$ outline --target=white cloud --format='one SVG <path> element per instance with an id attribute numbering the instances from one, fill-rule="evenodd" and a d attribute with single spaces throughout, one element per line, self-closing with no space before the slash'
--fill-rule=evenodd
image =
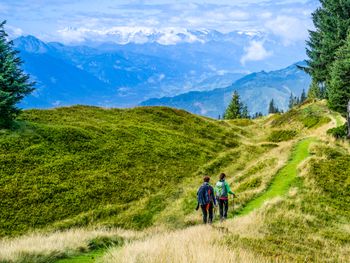
<path id="1" fill-rule="evenodd" d="M 12 26 L 6 25 L 5 27 L 8 34 L 11 39 L 16 38 L 23 35 L 23 30 L 20 28 Z"/>
<path id="2" fill-rule="evenodd" d="M 239 10 L 234 10 L 230 12 L 229 11 L 228 15 L 230 18 L 238 20 L 246 20 L 250 18 L 250 14 L 247 12 L 246 12 Z"/>
<path id="3" fill-rule="evenodd" d="M 90 39 L 101 42 L 108 41 L 119 43 L 119 44 L 134 43 L 142 44 L 150 41 L 165 45 L 174 45 L 180 42 L 186 42 L 188 43 L 199 42 L 203 41 L 200 39 L 185 28 L 168 27 L 162 28 L 130 26 L 123 26 L 125 27 L 116 26 L 116 27 L 97 29 L 92 29 L 84 27 L 72 28 L 74 27 L 69 27 L 56 31 L 60 37 L 62 42 L 68 44 L 83 42 Z"/>
<path id="4" fill-rule="evenodd" d="M 166 32 L 168 33 L 165 33 L 159 38 L 157 42 L 160 44 L 165 45 L 174 45 L 180 42 L 181 42 L 181 38 L 177 35 L 170 32 Z"/>
<path id="5" fill-rule="evenodd" d="M 100 41 L 113 34 L 106 31 L 112 31 L 114 27 L 139 28 L 185 28 L 190 30 L 207 29 L 213 29 L 225 33 L 234 31 L 251 32 L 265 32 L 279 36 L 285 46 L 301 39 L 307 39 L 307 29 L 311 24 L 310 13 L 318 4 L 301 0 L 278 0 L 274 1 L 252 0 L 219 0 L 190 1 L 180 0 L 176 1 L 164 0 L 152 0 L 148 1 L 140 0 L 131 1 L 125 0 L 116 1 L 110 0 L 95 1 L 91 0 L 72 1 L 66 0 L 47 0 L 44 5 L 42 0 L 24 0 L 20 1 L 2 0 L 0 4 L 0 16 L 7 17 L 10 25 L 22 28 L 25 34 L 31 34 L 42 37 L 46 41 L 61 41 L 67 43 L 78 43 L 83 42 L 84 38 L 93 41 Z M 127 39 L 132 35 L 135 43 L 142 43 L 146 41 L 144 32 L 140 33 L 134 32 L 133 35 L 128 33 L 120 35 L 120 40 Z M 162 43 L 173 44 L 179 42 L 177 34 L 166 33 L 160 40 Z M 188 35 L 189 41 L 198 41 L 193 36 Z M 72 30 L 66 28 L 76 28 Z"/>
<path id="6" fill-rule="evenodd" d="M 83 28 L 74 28 L 68 27 L 57 31 L 61 38 L 61 41 L 65 43 L 77 43 L 85 41 L 85 37 L 87 30 Z"/>
<path id="7" fill-rule="evenodd" d="M 240 61 L 242 65 L 249 61 L 258 61 L 263 60 L 272 55 L 273 53 L 269 51 L 267 51 L 264 47 L 263 43 L 265 42 L 261 41 L 252 40 L 251 42 L 250 40 L 249 46 L 248 46 L 244 48 L 245 54 L 242 56 Z"/>
<path id="8" fill-rule="evenodd" d="M 270 20 L 266 22 L 265 26 L 269 31 L 283 39 L 282 40 L 284 45 L 289 45 L 297 41 L 304 41 L 308 36 L 308 28 L 311 28 L 311 21 L 295 17 L 287 16 L 278 16 L 274 19 Z"/>

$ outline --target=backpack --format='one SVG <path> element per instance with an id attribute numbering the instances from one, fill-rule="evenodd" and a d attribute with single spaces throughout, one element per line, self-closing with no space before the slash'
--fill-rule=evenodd
<path id="1" fill-rule="evenodd" d="M 199 189 L 197 193 L 197 199 L 199 204 L 201 205 L 205 205 L 210 203 L 210 186 L 207 184 L 203 184 Z"/>
<path id="2" fill-rule="evenodd" d="M 227 197 L 228 196 L 226 187 L 225 182 L 226 181 L 218 181 L 216 184 L 216 194 L 217 198 Z"/>

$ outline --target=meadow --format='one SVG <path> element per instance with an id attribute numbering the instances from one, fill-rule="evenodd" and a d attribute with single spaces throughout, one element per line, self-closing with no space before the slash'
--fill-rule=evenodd
<path id="1" fill-rule="evenodd" d="M 327 131 L 344 123 L 341 116 L 328 110 L 324 101 L 306 103 L 284 114 L 276 114 L 254 120 L 217 121 L 192 115 L 182 111 L 161 107 L 139 108 L 127 110 L 110 110 L 79 106 L 46 111 L 25 111 L 16 131 L 6 131 L 1 134 L 2 163 L 7 170 L 2 170 L 1 182 L 17 193 L 10 196 L 10 191 L 2 192 L 1 206 L 7 205 L 1 222 L 2 232 L 0 262 L 57 262 L 107 262 L 218 262 L 346 262 L 350 255 L 350 169 L 350 147 L 347 141 L 335 140 Z M 223 223 L 216 222 L 210 226 L 201 225 L 201 214 L 195 211 L 197 189 L 204 175 L 211 175 L 214 184 L 220 171 L 228 174 L 228 181 L 238 196 L 233 203 L 231 199 L 229 219 Z M 34 200 L 48 200 L 46 204 L 52 204 L 50 214 L 40 205 L 32 204 L 35 213 L 25 206 Z M 30 198 L 17 194 L 30 189 L 39 189 Z M 64 183 L 67 191 L 46 192 Z M 83 236 L 79 239 L 72 238 L 74 230 Z M 23 170 L 25 163 L 30 163 L 33 169 Z M 94 189 L 91 195 L 84 194 L 88 187 Z M 68 159 L 73 161 L 71 166 L 62 166 Z M 6 222 L 12 215 L 16 215 L 11 224 Z M 48 245 L 41 248 L 35 245 L 41 242 Z M 31 223 L 40 218 L 42 224 Z"/>

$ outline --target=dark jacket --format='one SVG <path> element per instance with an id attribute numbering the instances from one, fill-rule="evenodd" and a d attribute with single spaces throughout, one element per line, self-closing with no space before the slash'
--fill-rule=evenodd
<path id="1" fill-rule="evenodd" d="M 205 205 L 212 202 L 213 203 L 216 205 L 216 201 L 213 188 L 209 183 L 205 182 L 204 182 L 198 190 L 197 193 L 197 199 L 199 204 L 201 205 Z"/>

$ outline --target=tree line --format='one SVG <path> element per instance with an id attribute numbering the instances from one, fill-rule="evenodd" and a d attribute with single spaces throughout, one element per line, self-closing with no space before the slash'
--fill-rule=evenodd
<path id="1" fill-rule="evenodd" d="M 310 74 L 312 78 L 312 83 L 309 90 L 308 97 L 311 98 L 327 99 L 329 108 L 344 114 L 347 112 L 347 105 L 350 98 L 350 1 L 334 0 L 320 0 L 321 5 L 312 15 L 312 19 L 316 30 L 310 31 L 310 36 L 307 42 L 307 47 L 306 51 L 308 56 L 307 66 L 303 68 L 306 72 Z"/>

